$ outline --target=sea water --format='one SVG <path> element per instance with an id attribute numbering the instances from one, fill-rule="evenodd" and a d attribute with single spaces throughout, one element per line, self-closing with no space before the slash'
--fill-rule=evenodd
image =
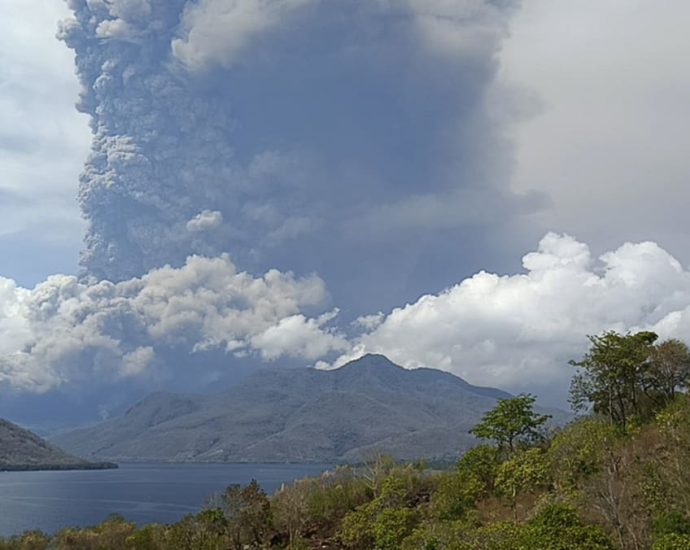
<path id="1" fill-rule="evenodd" d="M 5 537 L 36 529 L 52 534 L 65 527 L 95 525 L 114 513 L 138 524 L 176 522 L 186 514 L 198 512 L 215 495 L 231 484 L 246 484 L 255 478 L 267 493 L 272 493 L 284 483 L 321 473 L 330 467 L 322 464 L 121 464 L 119 469 L 86 471 L 10 472 L 0 472 L 0 536 Z"/>

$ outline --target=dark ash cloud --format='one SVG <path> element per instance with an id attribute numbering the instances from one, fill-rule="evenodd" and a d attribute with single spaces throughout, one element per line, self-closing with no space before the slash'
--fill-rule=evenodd
<path id="1" fill-rule="evenodd" d="M 76 18 L 62 24 L 61 37 L 75 52 L 83 91 L 78 108 L 92 116 L 93 150 L 81 179 L 80 204 L 89 224 L 82 264 L 93 279 L 126 280 L 168 263 L 179 267 L 191 253 L 214 256 L 228 251 L 240 266 L 259 272 L 274 266 L 302 273 L 316 271 L 327 280 L 336 300 L 362 312 L 366 303 L 381 308 L 449 283 L 459 270 L 466 272 L 478 250 L 510 233 L 516 216 L 539 206 L 539 198 L 514 196 L 508 188 L 511 152 L 499 121 L 492 116 L 488 91 L 497 71 L 496 57 L 516 2 L 483 0 L 332 1 L 304 0 L 201 0 L 70 0 Z M 215 213 L 214 223 L 196 231 L 209 219 L 207 213 Z"/>

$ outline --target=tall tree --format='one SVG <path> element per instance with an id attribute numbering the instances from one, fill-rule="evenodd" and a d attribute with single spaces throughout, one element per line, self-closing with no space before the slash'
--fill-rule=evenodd
<path id="1" fill-rule="evenodd" d="M 500 451 L 512 454 L 518 444 L 531 444 L 543 438 L 542 428 L 550 417 L 549 415 L 539 415 L 534 412 L 533 407 L 536 398 L 528 393 L 514 398 L 499 400 L 496 406 L 485 414 L 480 422 L 469 432 L 478 437 L 494 440 Z"/>
<path id="2" fill-rule="evenodd" d="M 248 547 L 255 548 L 261 548 L 266 534 L 271 530 L 272 522 L 270 500 L 256 480 L 252 480 L 249 484 L 245 486 L 234 484 L 227 487 L 221 498 L 221 508 L 227 520 L 234 549 L 240 550 Z"/>
<path id="3" fill-rule="evenodd" d="M 569 363 L 581 370 L 572 380 L 570 391 L 570 400 L 575 410 L 583 411 L 592 406 L 594 412 L 607 416 L 612 422 L 624 428 L 632 418 L 647 418 L 650 413 L 649 399 L 644 390 L 650 367 L 650 359 L 657 336 L 654 332 L 643 332 L 622 335 L 614 331 L 609 331 L 597 336 L 588 336 L 592 346 L 582 360 Z"/>
<path id="4" fill-rule="evenodd" d="M 690 383 L 690 350 L 685 343 L 677 339 L 669 339 L 655 345 L 650 356 L 649 369 L 645 382 L 646 391 L 660 406 L 664 406 L 674 398 L 678 390 L 687 388 Z"/>
<path id="5" fill-rule="evenodd" d="M 576 410 L 583 411 L 591 407 L 593 411 L 609 418 L 612 423 L 624 428 L 633 419 L 646 421 L 672 401 L 679 390 L 686 389 L 690 384 L 690 351 L 685 343 L 674 338 L 657 344 L 658 336 L 652 332 L 629 333 L 624 335 L 611 331 L 598 336 L 590 336 L 591 348 L 582 360 L 569 362 L 580 370 L 573 379 L 570 390 L 572 406 Z"/>

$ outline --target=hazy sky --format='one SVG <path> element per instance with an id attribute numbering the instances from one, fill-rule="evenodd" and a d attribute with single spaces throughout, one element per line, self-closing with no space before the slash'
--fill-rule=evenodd
<path id="1" fill-rule="evenodd" d="M 74 105 L 79 88 L 74 72 L 73 54 L 55 39 L 57 21 L 70 13 L 63 2 L 55 0 L 34 0 L 27 2 L 12 0 L 0 0 L 0 8 L 4 15 L 0 21 L 0 153 L 0 248 L 2 275 L 15 278 L 22 284 L 33 285 L 53 273 L 75 271 L 84 228 L 76 201 L 78 175 L 88 154 L 90 139 L 87 117 L 76 112 Z"/>
<path id="2" fill-rule="evenodd" d="M 690 103 L 686 100 L 690 86 L 690 72 L 686 68 L 690 37 L 683 29 L 690 15 L 690 4 L 681 0 L 644 1 L 586 0 L 571 2 L 564 0 L 526 0 L 511 26 L 512 37 L 503 44 L 501 77 L 520 86 L 534 101 L 536 116 L 514 127 L 513 135 L 517 145 L 516 168 L 511 182 L 515 189 L 536 189 L 549 195 L 552 206 L 533 216 L 532 222 L 552 230 L 570 232 L 602 251 L 626 241 L 654 240 L 676 255 L 686 266 L 690 260 L 690 248 L 686 245 L 690 223 L 685 209 L 690 199 L 690 169 L 686 153 L 690 148 L 690 135 L 685 126 L 690 117 Z"/>
<path id="3" fill-rule="evenodd" d="M 476 383 L 538 393 L 544 402 L 563 403 L 569 372 L 566 363 L 586 347 L 585 333 L 653 327 L 665 336 L 684 336 L 690 326 L 690 252 L 687 247 L 690 163 L 687 159 L 690 79 L 685 60 L 690 44 L 684 24 L 690 17 L 690 5 L 683 1 L 547 0 L 371 0 L 274 0 L 69 0 L 0 0 L 0 263 L 0 384 L 14 395 L 80 393 L 87 387 L 150 387 L 197 379 L 200 389 L 251 363 L 336 365 L 365 351 L 383 352 L 402 365 L 444 368 Z"/>

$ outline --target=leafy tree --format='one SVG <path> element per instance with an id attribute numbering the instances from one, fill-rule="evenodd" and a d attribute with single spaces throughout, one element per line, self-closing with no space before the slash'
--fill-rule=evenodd
<path id="1" fill-rule="evenodd" d="M 657 344 L 658 336 L 652 332 L 641 332 L 622 335 L 610 330 L 598 336 L 590 336 L 591 348 L 582 360 L 569 362 L 580 370 L 571 383 L 571 403 L 575 410 L 584 411 L 591 406 L 596 413 L 606 416 L 613 423 L 625 429 L 631 420 L 646 421 L 652 418 L 654 414 L 672 401 L 679 390 L 687 388 L 690 381 L 690 351 L 687 345 L 676 339 L 667 340 Z"/>
<path id="2" fill-rule="evenodd" d="M 664 406 L 673 400 L 679 389 L 686 389 L 690 383 L 690 350 L 685 343 L 677 339 L 669 339 L 653 347 L 649 360 L 649 369 L 645 382 L 645 388 L 648 394 L 652 396 L 659 406 Z"/>
<path id="3" fill-rule="evenodd" d="M 471 476 L 481 483 L 482 493 L 486 494 L 493 490 L 497 467 L 500 463 L 499 455 L 496 448 L 488 445 L 478 445 L 465 452 L 458 461 L 456 468 L 456 473 L 464 477 Z"/>
<path id="4" fill-rule="evenodd" d="M 402 542 L 407 536 L 411 534 L 417 522 L 417 515 L 413 509 L 407 508 L 385 508 L 378 514 L 372 527 L 373 537 L 375 542 L 374 547 L 377 550 L 399 550 Z"/>
<path id="5" fill-rule="evenodd" d="M 86 529 L 67 528 L 60 531 L 54 538 L 52 547 L 58 548 L 77 549 L 97 549 L 124 548 L 128 539 L 135 531 L 135 524 L 125 521 L 121 516 L 113 515 L 98 525 Z"/>
<path id="6" fill-rule="evenodd" d="M 345 515 L 371 499 L 372 493 L 366 480 L 356 474 L 352 467 L 342 466 L 331 472 L 326 472 L 317 479 L 305 480 L 301 483 L 309 482 L 309 489 L 307 493 L 307 505 L 308 521 L 326 528 L 336 525 Z"/>
<path id="7" fill-rule="evenodd" d="M 345 547 L 354 550 L 366 550 L 374 547 L 374 536 L 372 528 L 372 511 L 370 505 L 363 505 L 349 513 L 343 518 L 338 531 L 338 539 Z"/>
<path id="8" fill-rule="evenodd" d="M 380 493 L 372 500 L 344 517 L 338 535 L 339 540 L 348 548 L 355 550 L 396 550 L 401 547 L 403 539 L 412 533 L 418 522 L 418 513 L 414 505 L 419 501 L 420 479 L 424 479 L 419 471 L 411 465 L 405 468 L 393 469 L 380 484 Z"/>
<path id="9" fill-rule="evenodd" d="M 409 536 L 403 541 L 402 550 L 463 550 L 470 548 L 463 539 L 467 537 L 468 533 L 475 531 L 479 526 L 478 518 L 475 515 L 469 519 L 458 521 L 428 521 L 421 525 Z"/>
<path id="10" fill-rule="evenodd" d="M 527 394 L 513 398 L 499 400 L 496 406 L 484 415 L 481 422 L 469 432 L 481 438 L 494 440 L 500 452 L 512 454 L 518 444 L 532 444 L 543 439 L 543 426 L 551 416 L 547 415 L 538 415 L 532 410 L 535 400 L 534 396 Z"/>
<path id="11" fill-rule="evenodd" d="M 483 490 L 483 483 L 474 475 L 465 471 L 457 473 L 453 472 L 440 474 L 436 482 L 436 486 L 431 496 L 429 510 L 432 517 L 442 520 L 456 520 L 464 518 L 467 512 L 473 509 Z"/>
<path id="12" fill-rule="evenodd" d="M 518 494 L 525 492 L 536 492 L 549 480 L 548 467 L 543 450 L 537 448 L 533 448 L 517 453 L 498 467 L 495 484 L 497 489 L 507 496 L 516 519 L 517 514 L 516 501 Z"/>
<path id="13" fill-rule="evenodd" d="M 45 534 L 39 531 L 28 531 L 16 540 L 16 545 L 11 543 L 6 543 L 0 539 L 0 550 L 6 550 L 14 549 L 21 550 L 47 550 L 50 546 L 50 540 Z"/>
<path id="14" fill-rule="evenodd" d="M 222 510 L 218 509 L 206 509 L 195 515 L 187 515 L 179 522 L 169 527 L 157 526 L 144 528 L 128 538 L 128 542 L 132 544 L 129 548 L 147 550 L 151 549 L 162 550 L 174 549 L 185 550 L 215 550 L 219 548 L 238 548 L 230 540 L 227 521 Z"/>
<path id="15" fill-rule="evenodd" d="M 271 508 L 270 501 L 256 480 L 252 480 L 247 486 L 229 485 L 222 497 L 221 507 L 227 520 L 234 547 L 240 550 L 247 546 L 261 546 L 272 525 Z"/>
<path id="16" fill-rule="evenodd" d="M 653 345 L 659 336 L 652 332 L 644 332 L 622 335 L 611 330 L 598 336 L 589 336 L 591 348 L 581 361 L 570 361 L 571 365 L 580 369 L 571 382 L 570 399 L 573 408 L 578 411 L 584 411 L 591 405 L 594 411 L 607 417 L 613 423 L 624 428 L 632 418 L 647 418 L 649 413 L 648 399 L 644 392 L 644 384 L 649 368 L 649 360 L 652 353 Z"/>
<path id="17" fill-rule="evenodd" d="M 150 524 L 144 526 L 126 539 L 126 548 L 133 548 L 137 550 L 161 550 L 166 547 L 164 542 L 166 538 L 166 527 L 158 524 Z"/>
<path id="18" fill-rule="evenodd" d="M 607 457 L 616 448 L 621 437 L 617 428 L 605 420 L 588 418 L 584 418 L 573 422 L 555 434 L 551 441 L 547 454 L 552 477 L 558 488 L 566 490 L 575 488 L 580 481 L 599 472 L 602 468 Z"/>
<path id="19" fill-rule="evenodd" d="M 612 542 L 600 527 L 586 524 L 582 521 L 574 508 L 565 504 L 553 503 L 546 506 L 534 517 L 528 523 L 530 544 L 531 548 L 541 548 L 551 550 L 613 550 L 614 546 Z"/>
<path id="20" fill-rule="evenodd" d="M 472 532 L 464 534 L 463 539 L 456 544 L 452 546 L 453 550 L 534 550 L 540 546 L 533 546 L 529 536 L 528 528 L 524 524 L 520 524 L 516 522 L 502 521 L 497 521 L 488 524 Z"/>
<path id="21" fill-rule="evenodd" d="M 455 521 L 466 518 L 468 513 L 475 508 L 477 501 L 486 496 L 493 490 L 496 473 L 499 463 L 498 452 L 496 448 L 486 445 L 479 445 L 466 452 L 459 460 L 454 471 L 445 472 L 434 477 L 436 481 L 429 505 L 429 513 L 431 517 L 445 521 Z"/>

